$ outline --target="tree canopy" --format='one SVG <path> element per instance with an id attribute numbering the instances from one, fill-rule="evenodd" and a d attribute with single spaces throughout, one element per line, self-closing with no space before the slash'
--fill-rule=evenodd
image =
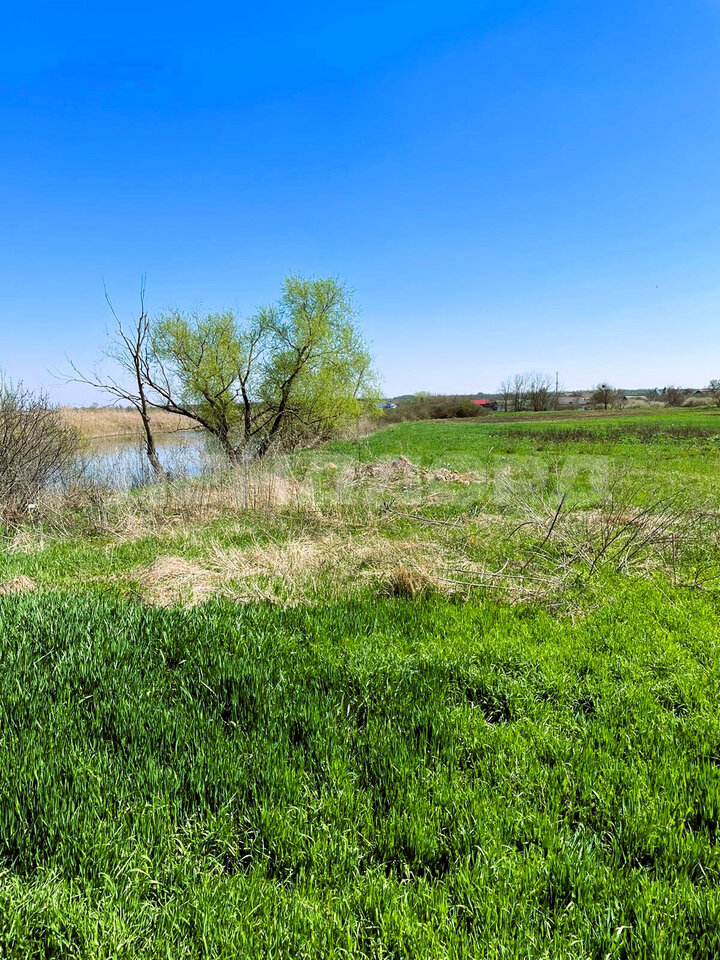
<path id="1" fill-rule="evenodd" d="M 175 311 L 160 316 L 151 326 L 152 347 L 144 374 L 150 402 L 156 407 L 191 417 L 214 435 L 231 461 L 264 456 L 275 443 L 294 444 L 328 436 L 356 418 L 364 408 L 372 409 L 379 396 L 372 358 L 356 324 L 356 313 L 349 290 L 334 278 L 318 279 L 289 276 L 283 281 L 282 294 L 277 304 L 263 308 L 244 322 L 233 310 L 205 315 Z"/>

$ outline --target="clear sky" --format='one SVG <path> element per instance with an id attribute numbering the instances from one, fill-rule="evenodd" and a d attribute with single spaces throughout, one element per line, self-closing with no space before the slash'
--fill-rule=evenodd
<path id="1" fill-rule="evenodd" d="M 492 391 L 504 376 L 527 368 L 558 372 L 566 388 L 586 386 L 605 378 L 622 387 L 704 383 L 720 374 L 720 0 L 504 0 L 368 0 L 184 4 L 123 2 L 4 5 L 0 40 L 0 365 L 12 378 L 47 386 L 60 401 L 85 402 L 101 398 L 50 377 L 67 356 L 89 366 L 103 342 L 109 317 L 103 298 L 103 281 L 122 316 L 135 309 L 141 274 L 147 274 L 147 303 L 151 312 L 169 306 L 237 307 L 246 313 L 275 298 L 285 272 L 342 276 L 353 289 L 389 395 L 424 389 L 439 392 Z"/>

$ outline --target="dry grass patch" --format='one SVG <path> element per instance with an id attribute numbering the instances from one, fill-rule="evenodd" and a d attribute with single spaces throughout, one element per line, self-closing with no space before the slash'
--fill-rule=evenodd
<path id="1" fill-rule="evenodd" d="M 413 596 L 431 589 L 449 592 L 440 575 L 445 560 L 437 545 L 432 543 L 387 540 L 376 534 L 369 534 L 360 538 L 330 534 L 314 539 L 304 536 L 286 541 L 257 544 L 241 549 L 212 548 L 202 561 L 195 562 L 172 556 L 161 557 L 152 564 L 130 574 L 143 598 L 149 603 L 161 605 L 193 605 L 213 595 L 220 595 L 242 601 L 267 601 L 285 603 L 300 603 L 323 598 L 345 596 L 371 587 L 386 595 Z"/>
<path id="2" fill-rule="evenodd" d="M 32 527 L 23 527 L 12 532 L 12 535 L 2 540 L 2 549 L 9 554 L 22 554 L 27 556 L 41 552 L 45 549 L 45 538 L 41 529 Z"/>
<path id="3" fill-rule="evenodd" d="M 306 509 L 314 503 L 311 489 L 290 476 L 284 476 L 263 465 L 228 470 L 205 477 L 147 486 L 135 491 L 113 490 L 89 484 L 51 492 L 43 497 L 38 512 L 42 517 L 42 527 L 26 528 L 22 540 L 18 539 L 16 549 L 31 549 L 33 542 L 47 535 L 70 538 L 78 536 L 78 518 L 82 517 L 82 536 L 102 535 L 123 542 L 195 528 L 200 524 L 245 513 L 273 514 L 288 507 Z"/>
<path id="4" fill-rule="evenodd" d="M 205 480 L 197 480 L 148 490 L 146 498 L 135 498 L 145 508 L 145 512 L 162 520 L 183 522 L 214 519 L 240 512 L 271 512 L 290 506 L 299 506 L 309 501 L 309 493 L 296 479 L 279 475 L 261 465 L 245 470 L 239 468 L 219 476 L 212 476 Z"/>
<path id="5" fill-rule="evenodd" d="M 399 563 L 388 575 L 381 587 L 381 592 L 387 596 L 406 598 L 413 598 L 421 594 L 441 590 L 448 592 L 448 581 L 439 576 L 438 572 L 422 566 L 416 566 L 405 563 Z"/>
<path id="6" fill-rule="evenodd" d="M 21 593 L 31 591 L 37 589 L 37 584 L 29 577 L 21 575 L 11 580 L 0 583 L 0 596 L 5 596 L 17 593 Z"/>
<path id="7" fill-rule="evenodd" d="M 429 470 L 418 466 L 403 455 L 393 459 L 374 461 L 370 463 L 354 465 L 349 471 L 351 480 L 360 481 L 371 479 L 378 480 L 384 483 L 406 483 L 412 481 L 433 481 L 443 483 L 455 483 L 466 485 L 481 481 L 479 475 L 471 472 L 463 473 L 443 467 Z"/>
<path id="8" fill-rule="evenodd" d="M 179 604 L 191 606 L 201 602 L 217 592 L 219 585 L 217 573 L 180 557 L 172 556 L 159 557 L 153 564 L 134 572 L 134 577 L 144 599 L 151 604 L 159 606 L 171 606 Z"/>

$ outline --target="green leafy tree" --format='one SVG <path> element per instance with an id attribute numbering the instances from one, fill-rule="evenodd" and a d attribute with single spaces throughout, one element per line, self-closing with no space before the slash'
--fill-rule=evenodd
<path id="1" fill-rule="evenodd" d="M 291 446 L 330 436 L 357 418 L 366 409 L 371 412 L 380 396 L 371 355 L 355 323 L 356 313 L 348 289 L 335 279 L 308 279 L 290 275 L 283 282 L 282 296 L 276 305 L 262 309 L 244 324 L 233 311 L 205 315 L 174 312 L 160 317 L 153 326 L 153 357 L 144 374 L 153 406 L 193 418 L 214 436 L 232 463 L 244 457 L 261 458 L 279 442 Z"/>

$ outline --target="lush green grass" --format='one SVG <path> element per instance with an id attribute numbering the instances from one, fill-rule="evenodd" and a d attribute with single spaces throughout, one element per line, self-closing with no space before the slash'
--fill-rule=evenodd
<path id="1" fill-rule="evenodd" d="M 505 472 L 530 472 L 539 480 L 543 472 L 564 473 L 566 483 L 576 476 L 591 472 L 598 480 L 596 494 L 607 488 L 607 477 L 614 471 L 636 480 L 639 487 L 667 492 L 690 492 L 695 496 L 717 496 L 717 474 L 720 467 L 720 409 L 671 409 L 657 413 L 556 416 L 554 420 L 527 417 L 519 423 L 509 415 L 498 414 L 479 421 L 446 421 L 405 423 L 385 429 L 361 441 L 336 444 L 333 452 L 366 461 L 381 457 L 405 456 L 427 468 L 446 466 L 460 471 L 475 470 L 492 482 Z"/>
<path id="2" fill-rule="evenodd" d="M 331 957 L 654 958 L 720 957 L 720 715 L 720 618 L 714 579 L 688 589 L 694 567 L 720 561 L 716 529 L 719 414 L 705 410 L 618 417 L 407 423 L 298 457 L 291 464 L 308 497 L 270 513 L 234 512 L 211 522 L 163 524 L 155 514 L 137 536 L 119 536 L 82 521 L 83 538 L 53 533 L 42 518 L 0 550 L 0 582 L 30 575 L 44 590 L 0 598 L 0 957 L 154 958 Z M 203 568 L 248 551 L 281 550 L 298 543 L 334 550 L 299 606 L 214 600 L 191 609 L 147 607 L 136 598 L 134 572 L 171 553 Z M 423 590 L 412 601 L 382 597 L 381 579 L 350 584 L 340 597 L 329 588 L 358 550 L 376 541 L 392 544 L 403 560 L 437 548 L 437 562 L 463 562 L 536 576 L 567 568 L 571 604 L 549 607 L 498 604 L 479 588 L 454 598 Z M 598 519 L 609 488 L 618 490 L 612 536 L 633 510 L 656 501 L 702 508 L 699 527 L 687 527 L 679 513 L 632 569 L 610 565 L 592 574 L 593 537 L 606 536 Z M 405 468 L 365 480 L 364 466 L 403 455 L 422 470 Z M 472 473 L 468 485 L 434 478 L 441 467 Z M 559 501 L 566 513 L 550 528 Z"/>
<path id="3" fill-rule="evenodd" d="M 718 618 L 713 603 L 688 596 L 670 604 L 650 587 L 634 587 L 618 607 L 572 626 L 544 615 L 479 604 L 392 601 L 293 609 L 212 604 L 189 612 L 153 610 L 100 598 L 38 594 L 0 600 L 2 740 L 0 744 L 0 946 L 7 957 L 658 957 L 712 957 L 720 950 L 720 867 L 717 844 L 720 752 Z"/>
<path id="4" fill-rule="evenodd" d="M 649 448 L 677 443 L 681 448 L 676 452 L 683 457 L 694 442 L 705 454 L 720 450 L 720 408 L 709 410 L 667 410 L 659 413 L 587 415 L 583 420 L 576 414 L 571 418 L 558 415 L 550 422 L 546 416 L 513 420 L 511 415 L 500 414 L 477 421 L 456 420 L 412 422 L 386 428 L 360 442 L 344 442 L 335 445 L 334 449 L 369 459 L 379 456 L 407 455 L 426 466 L 445 464 L 468 469 L 484 466 L 491 457 L 505 452 L 534 453 L 538 449 L 564 448 L 564 440 L 576 443 L 584 439 L 587 450 L 643 459 Z"/>

